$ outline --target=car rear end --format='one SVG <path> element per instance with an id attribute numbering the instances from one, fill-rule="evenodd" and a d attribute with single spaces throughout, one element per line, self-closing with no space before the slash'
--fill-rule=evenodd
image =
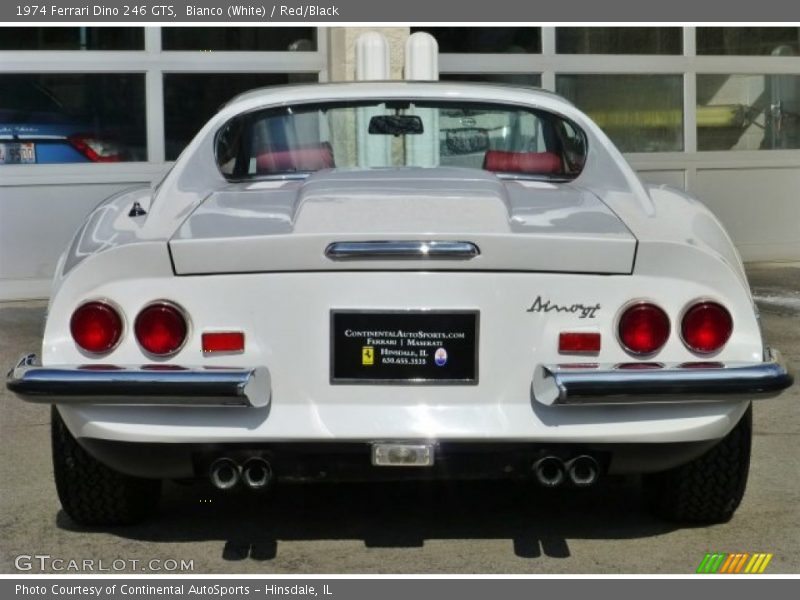
<path id="1" fill-rule="evenodd" d="M 394 100 L 350 108 L 342 122 L 354 124 L 381 168 L 356 168 L 341 159 L 353 148 L 327 140 L 276 147 L 269 140 L 324 130 L 316 119 L 335 114 L 341 105 L 303 110 L 270 109 L 204 132 L 191 150 L 203 158 L 176 166 L 154 202 L 124 195 L 97 210 L 61 264 L 62 274 L 49 310 L 41 368 L 32 357 L 20 363 L 8 386 L 29 400 L 56 403 L 58 422 L 93 459 L 132 479 L 208 477 L 219 489 L 268 487 L 274 480 L 423 477 L 500 477 L 533 479 L 545 486 L 591 486 L 604 474 L 670 472 L 705 455 L 746 423 L 751 400 L 772 396 L 792 382 L 778 354 L 764 347 L 751 297 L 734 267 L 698 244 L 644 238 L 603 199 L 610 193 L 636 204 L 636 191 L 617 189 L 625 171 L 597 179 L 611 155 L 586 153 L 587 141 L 573 121 L 551 123 L 546 115 L 477 104 L 439 108 Z M 197 197 L 163 239 L 148 233 L 154 213 Z M 425 141 L 426 125 L 436 121 L 455 124 Z M 209 157 L 219 181 L 210 189 L 195 189 L 209 175 Z M 483 133 L 506 110 L 515 113 L 503 127 Z M 396 140 L 411 135 L 399 161 Z M 516 131 L 518 146 L 496 143 Z"/>
<path id="2" fill-rule="evenodd" d="M 731 270 L 710 280 L 703 275 L 717 265 L 701 253 L 693 254 L 694 266 L 679 273 L 637 274 L 634 264 L 636 242 L 604 228 L 579 234 L 562 225 L 542 231 L 486 233 L 495 208 L 508 206 L 499 196 L 414 199 L 407 191 L 403 211 L 393 215 L 386 207 L 397 200 L 388 188 L 415 187 L 424 195 L 422 183 L 387 172 L 379 179 L 367 173 L 358 193 L 335 201 L 340 219 L 333 224 L 320 198 L 329 198 L 339 176 L 323 175 L 273 191 L 210 197 L 173 237 L 168 250 L 158 243 L 125 245 L 96 255 L 64 281 L 50 307 L 43 363 L 76 367 L 86 386 L 56 399 L 69 430 L 86 443 L 154 457 L 150 463 L 127 454 L 102 456 L 118 469 L 140 475 L 171 477 L 205 476 L 216 458 L 262 456 L 285 477 L 309 477 L 306 460 L 280 460 L 302 448 L 321 459 L 345 449 L 367 478 L 379 472 L 382 465 L 431 467 L 412 474 L 451 473 L 448 453 L 492 451 L 500 457 L 491 470 L 461 469 L 476 476 L 532 476 L 535 461 L 551 454 L 564 464 L 576 456 L 593 456 L 602 472 L 641 472 L 673 466 L 727 434 L 752 399 L 781 387 L 764 381 L 764 349 L 749 295 Z M 415 207 L 436 213 L 438 205 L 462 231 L 410 239 Z M 293 233 L 254 235 L 254 221 L 267 228 L 270 218 L 280 221 L 276 195 L 288 193 L 296 204 Z M 529 220 L 550 220 L 548 193 L 528 188 L 515 208 Z M 361 193 L 374 204 L 370 227 L 384 213 L 384 232 L 367 241 L 354 218 L 365 210 Z M 133 263 L 146 264 L 150 275 L 117 275 L 102 283 L 97 275 Z M 229 235 L 213 218 L 232 222 L 236 213 L 244 222 Z M 564 250 L 581 246 L 596 256 L 583 261 Z M 519 255 L 531 266 L 509 268 L 507 256 Z M 719 379 L 746 379 L 738 390 L 719 385 Z M 500 183 L 490 188 L 499 194 L 517 183 Z M 174 451 L 181 457 L 164 461 L 161 453 Z M 435 185 L 451 186 L 442 171 Z M 335 468 L 314 471 L 335 478 Z M 451 213 L 458 201 L 468 212 Z M 159 452 L 138 453 L 143 444 Z"/>

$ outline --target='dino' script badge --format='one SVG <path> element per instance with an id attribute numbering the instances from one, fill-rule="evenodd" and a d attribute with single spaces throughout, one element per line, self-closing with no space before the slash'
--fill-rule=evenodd
<path id="1" fill-rule="evenodd" d="M 587 318 L 592 319 L 596 317 L 596 313 L 601 309 L 601 304 L 597 303 L 590 305 L 579 303 L 568 305 L 561 305 L 554 303 L 549 300 L 543 300 L 541 296 L 537 296 L 535 300 L 525 312 L 551 313 L 549 312 L 577 314 L 579 318 L 583 319 Z"/>

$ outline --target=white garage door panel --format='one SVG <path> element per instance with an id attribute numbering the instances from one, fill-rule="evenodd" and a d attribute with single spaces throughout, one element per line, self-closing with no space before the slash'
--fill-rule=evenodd
<path id="1" fill-rule="evenodd" d="M 59 256 L 89 212 L 105 198 L 123 189 L 136 185 L 131 183 L 113 184 L 41 185 L 0 187 L 0 300 L 22 297 L 41 297 L 46 294 Z"/>
<path id="2" fill-rule="evenodd" d="M 800 168 L 762 168 L 758 169 L 726 169 L 698 170 L 693 194 L 704 202 L 721 220 L 727 228 L 745 261 L 776 260 L 800 260 Z"/>

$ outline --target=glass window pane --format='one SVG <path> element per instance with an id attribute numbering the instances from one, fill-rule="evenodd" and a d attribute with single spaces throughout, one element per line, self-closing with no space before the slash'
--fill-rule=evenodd
<path id="1" fill-rule="evenodd" d="M 441 73 L 439 79 L 445 81 L 483 82 L 524 86 L 529 87 L 541 87 L 541 74 L 515 73 Z"/>
<path id="2" fill-rule="evenodd" d="M 181 27 L 171 28 L 162 28 L 162 46 L 163 50 L 184 51 L 317 51 L 317 28 L 303 27 Z"/>
<path id="3" fill-rule="evenodd" d="M 800 149 L 800 76 L 794 75 L 697 75 L 697 133 L 699 150 L 748 150 L 771 149 Z"/>
<path id="4" fill-rule="evenodd" d="M 144 46 L 144 32 L 142 27 L 2 27 L 0 31 L 0 50 L 142 50 Z"/>
<path id="5" fill-rule="evenodd" d="M 696 31 L 697 55 L 757 55 L 796 56 L 800 55 L 800 27 L 698 27 Z"/>
<path id="6" fill-rule="evenodd" d="M 424 31 L 432 35 L 437 40 L 440 53 L 541 53 L 541 29 L 533 27 L 412 27 L 410 32 Z"/>
<path id="7" fill-rule="evenodd" d="M 145 87 L 145 75 L 139 74 L 2 74 L 0 81 L 0 164 L 109 162 L 146 160 Z"/>
<path id="8" fill-rule="evenodd" d="M 256 88 L 274 85 L 318 81 L 318 75 L 314 73 L 269 73 L 265 74 L 165 74 L 164 79 L 165 146 L 167 160 L 174 160 L 200 129 L 228 100 L 241 93 Z"/>
<path id="9" fill-rule="evenodd" d="M 639 54 L 676 55 L 682 53 L 682 28 L 674 27 L 559 27 L 556 31 L 556 47 L 559 54 Z"/>
<path id="10" fill-rule="evenodd" d="M 573 102 L 590 116 L 609 136 L 622 152 L 650 152 L 681 151 L 683 147 L 682 75 L 604 75 L 558 75 L 556 79 L 556 91 Z"/>
<path id="11" fill-rule="evenodd" d="M 497 103 L 476 103 L 437 99 L 422 101 L 340 101 L 275 107 L 234 117 L 222 129 L 217 139 L 216 155 L 219 168 L 226 177 L 237 180 L 310 172 L 330 168 L 418 166 L 422 167 L 453 166 L 559 180 L 575 178 L 584 166 L 586 149 L 585 134 L 569 121 L 551 112 Z"/>

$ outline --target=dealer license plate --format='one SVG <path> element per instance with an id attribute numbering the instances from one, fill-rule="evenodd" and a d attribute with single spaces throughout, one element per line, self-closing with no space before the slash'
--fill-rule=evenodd
<path id="1" fill-rule="evenodd" d="M 331 314 L 331 384 L 476 384 L 478 380 L 478 343 L 479 311 L 384 311 L 334 310 Z"/>
<path id="2" fill-rule="evenodd" d="M 35 143 L 0 143 L 0 164 L 27 164 L 36 162 Z"/>

